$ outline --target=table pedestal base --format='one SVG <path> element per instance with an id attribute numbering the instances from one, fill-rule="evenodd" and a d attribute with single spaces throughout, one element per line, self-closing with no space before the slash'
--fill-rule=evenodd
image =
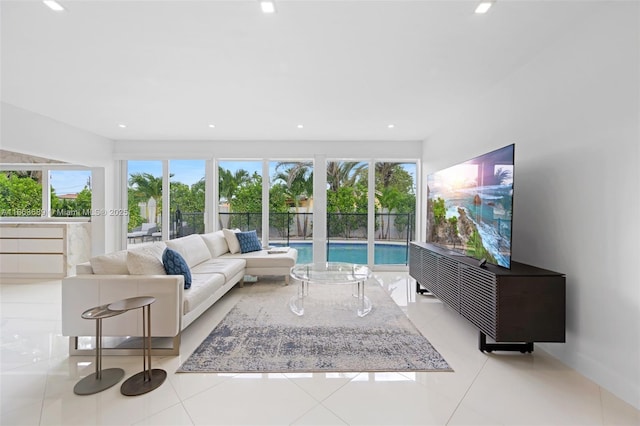
<path id="1" fill-rule="evenodd" d="M 151 391 L 157 388 L 165 381 L 167 374 L 165 370 L 159 369 L 153 369 L 150 371 L 146 370 L 133 375 L 124 382 L 121 387 L 121 393 L 126 396 L 137 396 Z"/>
<path id="2" fill-rule="evenodd" d="M 99 378 L 97 372 L 85 377 L 76 384 L 74 388 L 74 393 L 78 395 L 89 395 L 97 393 L 111 387 L 117 383 L 123 378 L 125 373 L 123 369 L 119 368 L 108 368 L 100 371 Z"/>

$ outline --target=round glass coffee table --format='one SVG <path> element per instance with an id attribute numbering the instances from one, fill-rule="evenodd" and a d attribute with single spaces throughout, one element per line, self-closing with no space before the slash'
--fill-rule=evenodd
<path id="1" fill-rule="evenodd" d="M 291 268 L 290 275 L 293 279 L 300 282 L 297 295 L 291 298 L 289 304 L 290 310 L 295 314 L 300 316 L 304 315 L 304 300 L 308 295 L 308 287 L 310 283 L 315 284 L 350 284 L 354 286 L 353 296 L 358 298 L 356 312 L 359 317 L 363 317 L 369 313 L 372 309 L 372 303 L 365 294 L 365 281 L 373 275 L 370 270 L 366 265 L 338 262 L 327 262 L 325 263 L 312 263 L 295 265 Z"/>

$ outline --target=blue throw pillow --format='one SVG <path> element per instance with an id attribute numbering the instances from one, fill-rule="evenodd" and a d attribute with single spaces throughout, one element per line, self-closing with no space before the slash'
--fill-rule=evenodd
<path id="1" fill-rule="evenodd" d="M 256 231 L 252 230 L 247 232 L 237 232 L 236 235 L 240 245 L 241 253 L 244 253 L 256 251 L 260 251 L 262 248 L 260 240 L 258 239 Z"/>
<path id="2" fill-rule="evenodd" d="M 187 289 L 191 288 L 192 280 L 191 273 L 188 265 L 184 258 L 176 251 L 168 248 L 166 248 L 163 253 L 162 257 L 163 265 L 168 276 L 169 275 L 184 275 L 184 288 Z"/>

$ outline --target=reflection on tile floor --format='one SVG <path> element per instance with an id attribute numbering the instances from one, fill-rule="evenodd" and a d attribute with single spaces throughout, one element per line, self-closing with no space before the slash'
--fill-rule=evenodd
<path id="1" fill-rule="evenodd" d="M 96 395 L 78 396 L 73 393 L 74 384 L 95 369 L 93 356 L 68 356 L 68 338 L 61 336 L 60 311 L 60 281 L 3 280 L 0 286 L 1 315 L 0 390 L 0 425 L 262 425 L 515 425 L 640 425 L 639 412 L 583 376 L 568 368 L 537 346 L 533 354 L 483 354 L 477 350 L 477 330 L 433 297 L 414 294 L 415 284 L 405 272 L 378 272 L 375 278 L 452 366 L 455 372 L 426 373 L 220 374 L 174 374 L 178 367 L 251 286 L 233 289 L 183 333 L 180 356 L 153 358 L 153 367 L 167 370 L 168 379 L 160 388 L 135 398 L 122 396 L 117 385 Z M 106 356 L 102 368 L 121 367 L 127 378 L 141 370 L 141 359 L 134 356 Z"/>

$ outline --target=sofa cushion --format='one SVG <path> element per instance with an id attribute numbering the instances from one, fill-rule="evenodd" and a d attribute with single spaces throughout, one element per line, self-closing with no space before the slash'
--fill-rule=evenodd
<path id="1" fill-rule="evenodd" d="M 90 263 L 94 274 L 101 275 L 107 275 L 111 274 L 120 275 L 128 275 L 129 271 L 127 265 L 127 251 L 125 250 L 115 252 L 101 255 L 90 258 Z"/>
<path id="2" fill-rule="evenodd" d="M 241 252 L 240 247 L 240 245 L 236 235 L 236 232 L 228 229 L 222 229 L 223 233 L 227 242 L 229 248 L 229 252 L 233 254 L 239 253 Z"/>
<path id="3" fill-rule="evenodd" d="M 177 251 L 167 248 L 163 254 L 163 262 L 165 270 L 168 275 L 184 275 L 184 289 L 190 289 L 192 282 L 192 278 L 190 270 L 184 258 Z"/>
<path id="4" fill-rule="evenodd" d="M 201 235 L 201 237 L 207 246 L 210 252 L 212 258 L 218 257 L 225 253 L 229 252 L 229 247 L 223 232 L 221 231 L 217 231 Z"/>
<path id="5" fill-rule="evenodd" d="M 167 241 L 166 243 L 167 247 L 180 253 L 187 263 L 190 268 L 211 258 L 211 254 L 207 246 L 199 234 L 193 234 L 187 236 Z"/>
<path id="6" fill-rule="evenodd" d="M 232 254 L 228 253 L 222 256 L 221 259 L 231 259 L 235 258 L 244 259 L 246 262 L 246 268 L 261 268 L 284 267 L 292 267 L 296 263 L 297 257 L 297 250 L 292 248 L 287 253 L 269 254 L 267 250 L 256 251 L 243 254 Z"/>
<path id="7" fill-rule="evenodd" d="M 243 273 L 246 263 L 245 259 L 218 259 L 214 258 L 207 261 L 194 267 L 191 271 L 195 280 L 195 275 L 200 274 L 222 274 L 226 280 L 229 280 L 238 274 Z"/>
<path id="8" fill-rule="evenodd" d="M 225 284 L 225 279 L 223 275 L 219 274 L 194 274 L 191 288 L 183 293 L 183 315 L 193 310 L 211 296 Z"/>
<path id="9" fill-rule="evenodd" d="M 127 254 L 127 264 L 128 270 L 131 275 L 166 275 L 166 271 L 162 262 L 162 261 L 152 254 L 144 251 L 134 250 L 130 250 Z"/>
<path id="10" fill-rule="evenodd" d="M 258 239 L 256 231 L 252 230 L 253 231 L 241 232 L 236 233 L 237 238 L 240 245 L 240 249 L 241 253 L 246 253 L 251 252 L 258 251 L 262 250 L 262 245 L 259 239 Z"/>

